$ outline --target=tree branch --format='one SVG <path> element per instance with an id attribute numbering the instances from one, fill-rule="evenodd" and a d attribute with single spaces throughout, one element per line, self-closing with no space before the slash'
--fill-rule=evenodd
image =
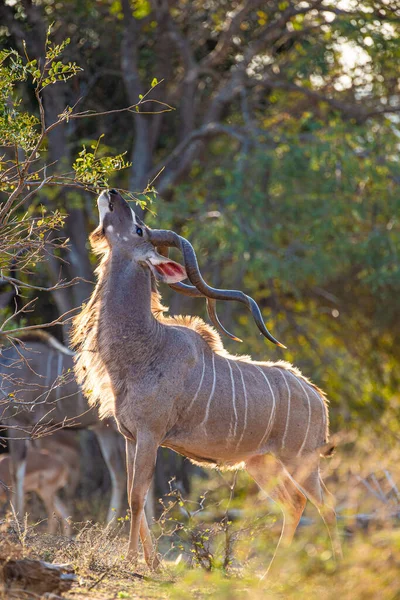
<path id="1" fill-rule="evenodd" d="M 176 183 L 180 174 L 187 166 L 188 156 L 190 156 L 188 149 L 197 142 L 202 142 L 222 134 L 230 136 L 237 140 L 241 144 L 245 142 L 246 136 L 242 130 L 220 123 L 208 123 L 193 131 L 179 144 L 175 147 L 166 160 L 161 161 L 153 170 L 150 175 L 150 179 L 160 172 L 163 167 L 167 170 L 168 166 L 175 161 L 179 159 L 179 164 L 177 169 L 170 171 L 167 175 L 160 178 L 157 188 L 160 194 L 164 194 L 168 187 Z M 181 156 L 185 153 L 184 157 Z"/>
<path id="2" fill-rule="evenodd" d="M 258 0 L 248 0 L 238 6 L 230 15 L 226 21 L 224 29 L 220 36 L 217 44 L 213 50 L 200 63 L 200 70 L 214 68 L 223 62 L 230 52 L 234 35 L 240 31 L 240 26 L 250 11 L 255 9 L 258 6 L 263 3 Z"/>
<path id="3" fill-rule="evenodd" d="M 286 81 L 265 75 L 261 83 L 272 88 L 278 88 L 303 94 L 318 101 L 327 103 L 335 109 L 341 112 L 349 118 L 353 118 L 359 123 L 363 122 L 372 116 L 387 114 L 392 114 L 400 112 L 400 106 L 395 107 L 385 106 L 366 109 L 366 99 L 363 100 L 363 104 L 355 103 L 347 103 L 329 96 L 320 91 L 316 91 L 299 85 L 293 82 Z"/>

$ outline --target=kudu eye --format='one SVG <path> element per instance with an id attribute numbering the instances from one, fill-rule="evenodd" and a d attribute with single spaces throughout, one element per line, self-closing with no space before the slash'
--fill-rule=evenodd
<path id="1" fill-rule="evenodd" d="M 114 206 L 112 201 L 109 201 L 109 209 L 112 213 L 113 211 L 113 206 Z"/>
<path id="2" fill-rule="evenodd" d="M 141 237 L 143 236 L 143 232 L 142 228 L 138 227 L 136 227 L 136 234 L 140 236 Z"/>

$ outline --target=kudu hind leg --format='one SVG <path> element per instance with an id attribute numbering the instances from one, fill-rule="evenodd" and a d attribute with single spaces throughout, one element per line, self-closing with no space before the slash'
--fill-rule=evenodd
<path id="1" fill-rule="evenodd" d="M 144 509 L 147 494 L 151 484 L 155 468 L 155 464 L 157 452 L 157 445 L 152 441 L 144 436 L 139 436 L 137 440 L 136 444 L 130 440 L 126 439 L 127 475 L 127 483 L 128 499 L 131 515 L 131 522 L 129 542 L 128 558 L 137 560 L 139 535 L 142 542 L 146 562 L 151 568 L 156 569 L 159 565 L 159 561 L 156 554 L 149 527 L 147 521 Z"/>
<path id="2" fill-rule="evenodd" d="M 337 526 L 336 512 L 332 506 L 326 501 L 326 497 L 329 493 L 320 476 L 318 460 L 311 460 L 312 469 L 303 467 L 291 470 L 290 467 L 286 467 L 289 476 L 291 480 L 304 494 L 317 509 L 327 529 L 330 539 L 334 556 L 336 558 L 342 558 L 342 552 Z"/>
<path id="3" fill-rule="evenodd" d="M 65 536 L 70 537 L 71 535 L 71 525 L 69 517 L 69 513 L 67 507 L 61 499 L 55 494 L 54 503 L 54 509 L 55 513 L 59 518 L 62 524 L 63 530 Z"/>
<path id="4" fill-rule="evenodd" d="M 69 537 L 71 534 L 71 526 L 69 520 L 69 514 L 66 506 L 62 500 L 56 495 L 59 490 L 59 487 L 47 486 L 45 484 L 36 490 L 44 505 L 47 513 L 48 521 L 48 532 L 51 534 L 56 534 L 60 524 L 63 533 Z"/>
<path id="5" fill-rule="evenodd" d="M 310 477 L 303 483 L 303 487 L 318 510 L 327 528 L 331 543 L 333 552 L 335 559 L 339 559 L 342 558 L 342 550 L 337 525 L 337 519 L 335 509 L 326 500 L 326 495 L 324 492 L 325 486 L 322 481 L 318 469 L 318 471 L 310 475 Z"/>
<path id="6" fill-rule="evenodd" d="M 48 529 L 48 533 L 53 535 L 57 533 L 60 524 L 62 524 L 62 521 L 60 521 L 60 515 L 55 508 L 54 501 L 55 494 L 53 489 L 47 488 L 49 489 L 43 489 L 37 490 L 38 494 L 42 500 L 46 510 L 47 516 Z"/>
<path id="7" fill-rule="evenodd" d="M 9 448 L 11 460 L 11 469 L 13 494 L 11 496 L 11 502 L 18 516 L 22 519 L 24 516 L 25 497 L 24 499 L 24 483 L 26 468 L 28 446 L 28 442 L 26 440 L 14 439 L 15 435 L 13 430 L 9 430 Z"/>
<path id="8" fill-rule="evenodd" d="M 103 458 L 107 466 L 111 481 L 111 495 L 107 518 L 107 523 L 112 520 L 121 516 L 122 512 L 123 499 L 126 481 L 125 473 L 126 469 L 120 448 L 119 441 L 121 436 L 116 430 L 102 423 L 93 429 L 99 443 Z"/>
<path id="9" fill-rule="evenodd" d="M 246 467 L 249 474 L 263 491 L 274 501 L 280 506 L 284 514 L 284 521 L 281 536 L 281 542 L 286 546 L 290 545 L 298 525 L 306 504 L 306 498 L 302 492 L 296 487 L 285 473 L 280 463 L 273 457 L 268 455 L 254 457 L 246 462 Z"/>

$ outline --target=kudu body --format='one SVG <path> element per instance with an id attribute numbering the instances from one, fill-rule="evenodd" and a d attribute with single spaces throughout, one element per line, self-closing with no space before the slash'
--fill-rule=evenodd
<path id="1" fill-rule="evenodd" d="M 48 531 L 52 534 L 56 532 L 59 523 L 65 535 L 70 535 L 71 531 L 70 525 L 68 520 L 69 514 L 68 510 L 63 501 L 58 497 L 57 493 L 68 484 L 69 476 L 69 467 L 63 460 L 46 450 L 41 450 L 29 447 L 27 455 L 26 468 L 24 480 L 24 493 L 35 492 L 41 499 L 46 509 L 48 521 Z M 2 455 L 0 458 L 0 481 L 8 487 L 8 491 L 0 485 L 0 497 L 9 497 L 12 493 L 12 464 L 10 455 Z"/>
<path id="2" fill-rule="evenodd" d="M 40 437 L 41 431 L 45 435 L 64 427 L 78 430 L 88 428 L 93 430 L 99 443 L 102 454 L 110 474 L 112 490 L 109 510 L 107 517 L 108 521 L 121 513 L 126 481 L 124 473 L 125 467 L 119 444 L 120 436 L 113 421 L 100 421 L 97 409 L 89 406 L 76 381 L 73 370 L 73 352 L 61 344 L 52 336 L 43 331 L 37 331 L 29 335 L 21 336 L 21 341 L 16 341 L 14 346 L 2 349 L 0 359 L 0 422 L 8 431 L 9 446 L 12 465 L 14 498 L 12 500 L 18 514 L 23 515 L 24 511 L 23 491 L 28 443 L 28 437 Z M 56 439 L 42 445 L 56 444 Z"/>
<path id="3" fill-rule="evenodd" d="M 288 363 L 254 362 L 249 357 L 228 355 L 217 333 L 197 317 L 163 318 L 158 295 L 154 289 L 152 275 L 168 284 L 175 284 L 188 276 L 201 292 L 212 290 L 214 297 L 228 296 L 228 292 L 210 289 L 202 279 L 189 243 L 172 232 L 149 229 L 142 224 L 119 194 L 112 190 L 99 196 L 100 225 L 91 236 L 92 247 L 103 256 L 98 271 L 98 284 L 90 300 L 74 323 L 74 342 L 78 350 L 77 376 L 84 389 L 91 390 L 90 402 L 98 402 L 101 416 L 114 416 L 126 442 L 128 478 L 128 498 L 131 512 L 130 557 L 136 557 L 140 532 L 147 563 L 157 564 L 143 509 L 153 473 L 158 445 L 166 446 L 204 465 L 233 468 L 243 466 L 264 490 L 269 478 L 279 477 L 279 483 L 275 491 L 279 501 L 285 505 L 289 517 L 284 534 L 288 540 L 292 537 L 308 498 L 322 511 L 333 532 L 335 525 L 335 512 L 325 504 L 318 464 L 320 454 L 328 454 L 328 414 L 325 394 Z M 156 247 L 180 246 L 184 256 L 186 269 L 156 251 Z M 234 299 L 241 299 L 251 310 L 260 329 L 265 330 L 253 301 L 239 292 L 232 292 Z"/>

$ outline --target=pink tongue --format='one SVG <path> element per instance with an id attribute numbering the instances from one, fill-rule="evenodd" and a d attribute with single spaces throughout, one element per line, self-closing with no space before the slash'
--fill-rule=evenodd
<path id="1" fill-rule="evenodd" d="M 156 269 L 162 274 L 170 276 L 173 276 L 177 274 L 181 275 L 185 274 L 183 267 L 177 264 L 170 262 L 168 263 L 163 263 L 156 265 Z"/>

